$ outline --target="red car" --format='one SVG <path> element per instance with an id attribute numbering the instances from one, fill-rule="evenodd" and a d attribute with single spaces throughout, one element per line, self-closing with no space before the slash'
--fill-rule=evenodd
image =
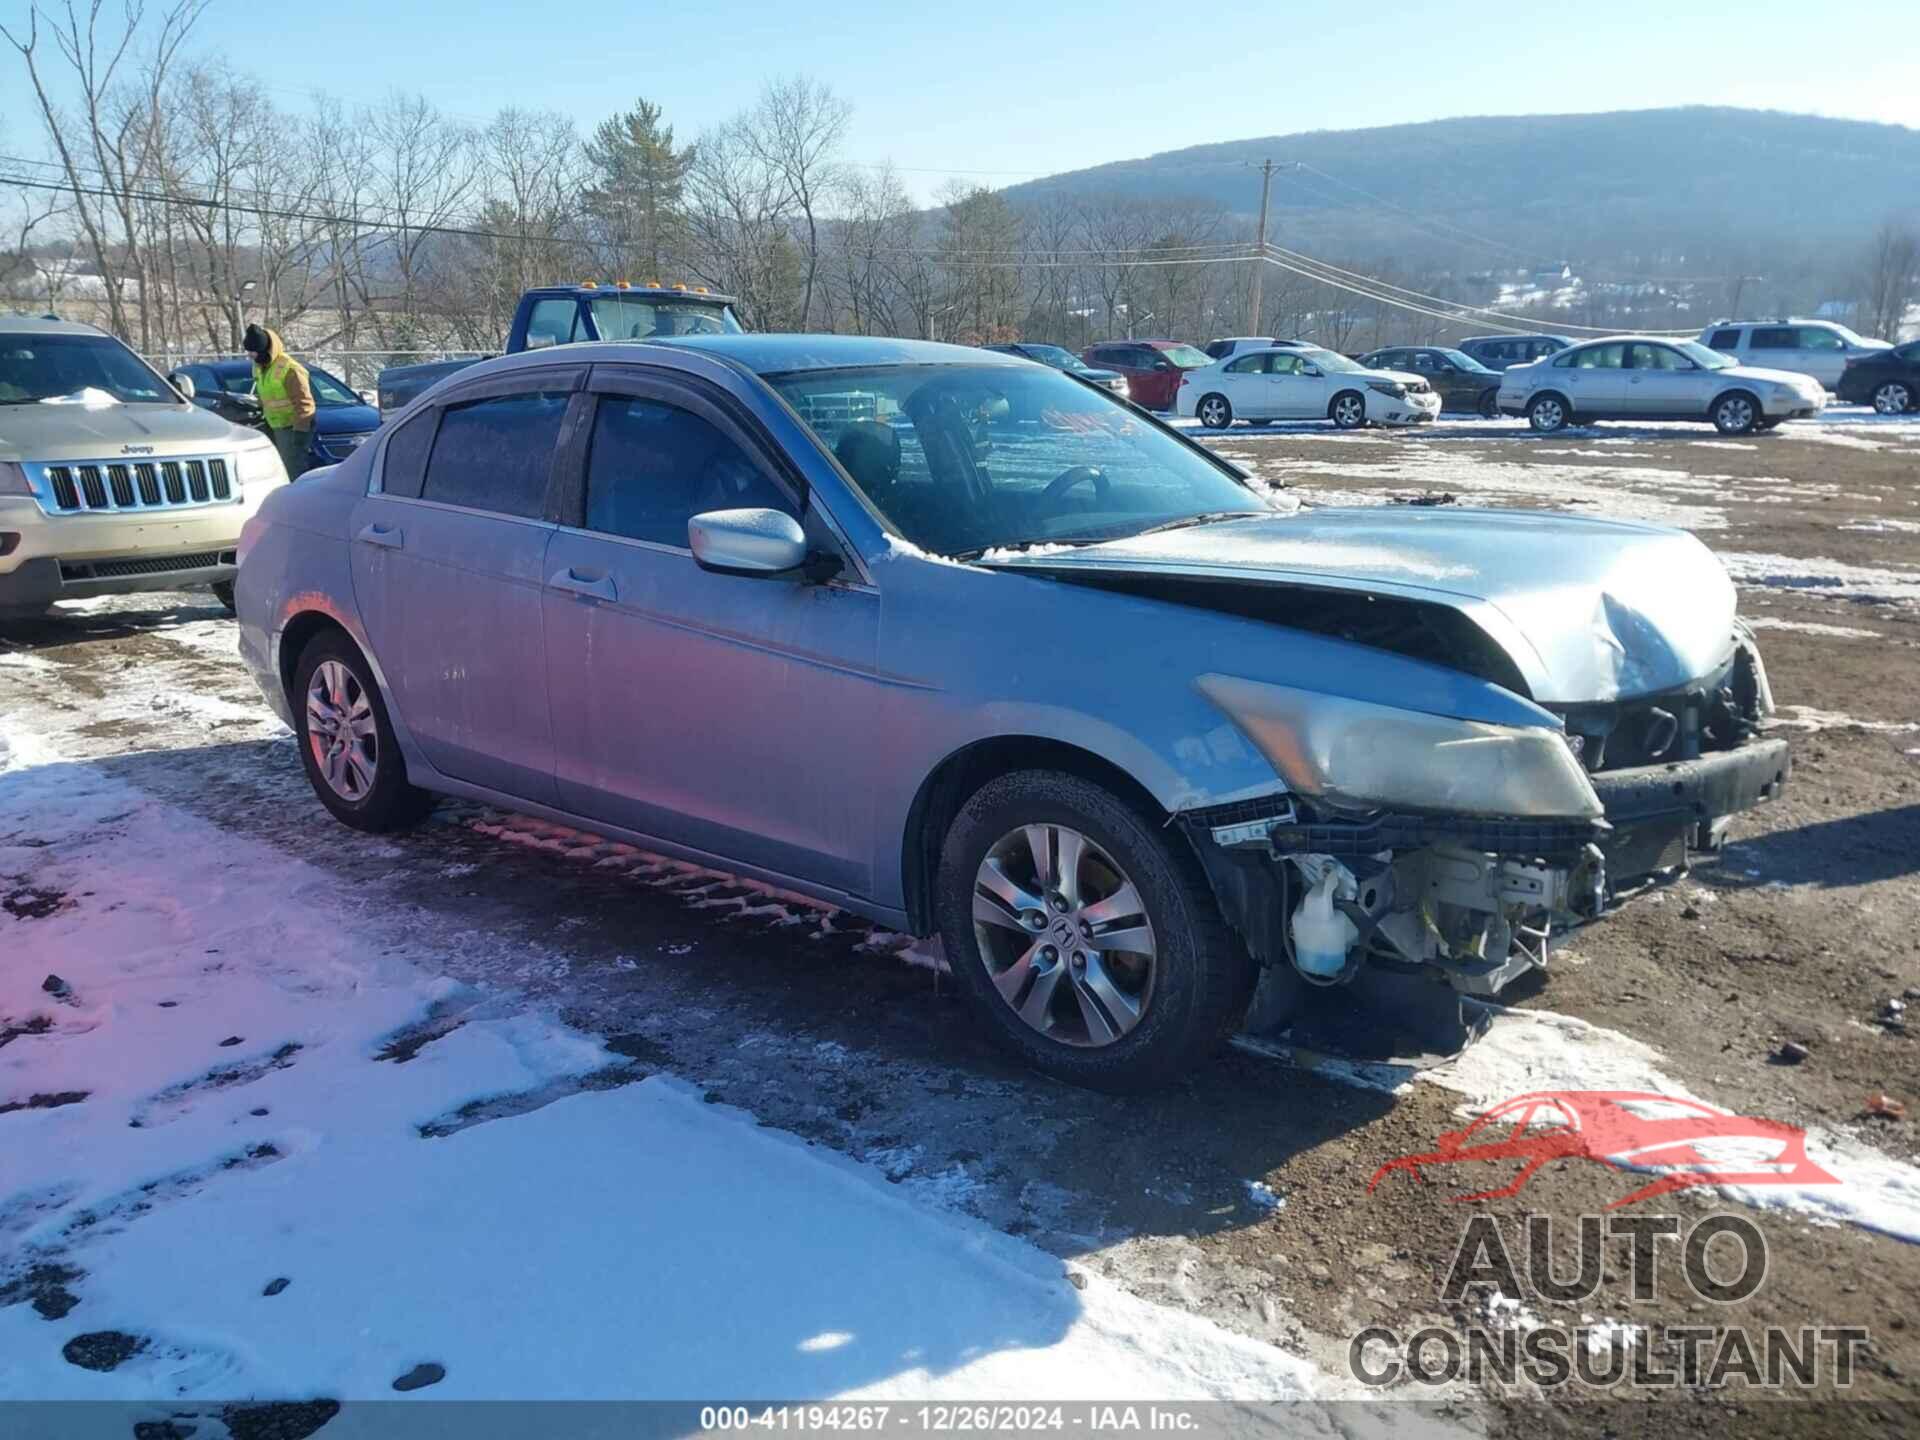
<path id="1" fill-rule="evenodd" d="M 1193 345 L 1166 340 L 1118 340 L 1093 344 L 1082 352 L 1082 358 L 1091 366 L 1116 371 L 1126 377 L 1132 402 L 1154 411 L 1172 411 L 1183 371 L 1211 365 L 1210 357 Z"/>
<path id="2" fill-rule="evenodd" d="M 1660 1177 L 1609 1205 L 1609 1209 L 1693 1185 L 1838 1184 L 1838 1179 L 1807 1158 L 1804 1131 L 1777 1121 L 1728 1114 L 1699 1101 L 1632 1091 L 1570 1091 L 1529 1093 L 1494 1106 L 1462 1130 L 1443 1133 L 1434 1151 L 1400 1157 L 1381 1166 L 1369 1182 L 1369 1192 L 1391 1171 L 1408 1170 L 1418 1178 L 1424 1167 L 1469 1162 L 1523 1160 L 1519 1173 L 1504 1186 L 1455 1198 L 1467 1201 L 1514 1196 L 1541 1167 L 1558 1159 L 1592 1159 L 1617 1171 L 1634 1170 Z"/>

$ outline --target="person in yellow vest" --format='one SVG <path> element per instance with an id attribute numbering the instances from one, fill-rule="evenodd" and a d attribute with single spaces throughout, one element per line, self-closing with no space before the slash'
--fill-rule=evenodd
<path id="1" fill-rule="evenodd" d="M 264 419 L 290 479 L 298 478 L 308 467 L 308 457 L 316 407 L 307 370 L 287 353 L 277 332 L 256 324 L 249 324 L 243 338 L 243 348 L 253 362 L 254 393 L 261 405 Z"/>

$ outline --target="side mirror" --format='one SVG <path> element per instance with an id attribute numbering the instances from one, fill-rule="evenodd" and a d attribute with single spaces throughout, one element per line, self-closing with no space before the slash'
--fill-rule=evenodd
<path id="1" fill-rule="evenodd" d="M 180 370 L 169 374 L 168 379 L 184 400 L 192 402 L 197 394 L 196 386 L 190 376 Z"/>
<path id="2" fill-rule="evenodd" d="M 1317 366 L 1312 364 L 1306 364 L 1301 367 L 1301 373 L 1310 377 L 1321 377 L 1323 373 L 1321 369 Z"/>
<path id="3" fill-rule="evenodd" d="M 1156 371 L 1168 371 L 1174 368 L 1173 362 L 1164 358 L 1154 360 L 1152 369 Z"/>
<path id="4" fill-rule="evenodd" d="M 372 408 L 379 408 L 379 400 L 377 392 L 373 390 L 362 389 L 356 392 L 357 398 L 365 405 Z"/>
<path id="5" fill-rule="evenodd" d="M 762 578 L 791 574 L 808 564 L 806 534 L 795 519 L 775 509 L 754 508 L 712 511 L 691 517 L 688 523 L 689 544 L 696 562 L 703 569 L 724 574 Z"/>

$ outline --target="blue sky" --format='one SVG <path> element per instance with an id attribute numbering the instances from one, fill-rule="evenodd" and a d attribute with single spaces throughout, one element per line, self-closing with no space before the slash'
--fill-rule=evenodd
<path id="1" fill-rule="evenodd" d="M 1332 0 L 1271 0 L 1264 4 L 1113 0 L 994 0 L 971 6 L 896 0 L 802 5 L 790 0 L 703 0 L 671 5 L 594 0 L 539 4 L 478 0 L 349 0 L 274 6 L 216 0 L 199 31 L 197 45 L 267 77 L 276 98 L 295 106 L 309 85 L 348 99 L 374 100 L 394 86 L 423 93 L 447 110 L 481 120 L 506 103 L 568 111 L 586 128 L 641 94 L 659 103 L 685 139 L 747 104 L 768 74 L 802 72 L 827 81 L 855 106 L 847 159 L 895 162 L 918 195 L 930 196 L 953 171 L 992 184 L 1200 143 L 1314 129 L 1339 129 L 1465 114 L 1571 112 L 1702 102 L 1756 106 L 1920 125 L 1911 0 L 1855 0 L 1830 30 L 1803 0 L 1610 0 L 1572 8 L 1545 0 L 1336 3 Z M 25 109 L 0 99 L 0 131 L 14 144 L 39 130 Z M 1904 37 L 1876 53 L 1871 35 Z M 0 13 L 24 7 L 24 0 L 0 0 Z"/>

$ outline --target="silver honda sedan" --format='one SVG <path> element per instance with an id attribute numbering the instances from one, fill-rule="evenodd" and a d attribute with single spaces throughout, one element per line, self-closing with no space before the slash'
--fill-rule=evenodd
<path id="1" fill-rule="evenodd" d="M 1489 995 L 1546 959 L 1553 932 L 1718 845 L 1729 817 L 1776 794 L 1788 771 L 1785 745 L 1758 732 L 1772 704 L 1763 667 L 1718 562 L 1686 533 L 1543 513 L 1380 508 L 1282 513 L 1235 467 L 1139 409 L 1049 367 L 972 348 L 854 337 L 738 336 L 553 348 L 474 365 L 417 400 L 351 458 L 271 497 L 244 536 L 237 591 L 243 657 L 288 725 L 319 800 L 346 825 L 377 832 L 416 821 L 440 793 L 526 811 L 801 892 L 919 936 L 935 935 L 981 1023 L 1033 1066 L 1078 1083 L 1125 1090 L 1167 1082 L 1200 1064 L 1256 1003 L 1269 1023 L 1317 986 L 1368 996 L 1389 980 L 1443 996 Z"/>

